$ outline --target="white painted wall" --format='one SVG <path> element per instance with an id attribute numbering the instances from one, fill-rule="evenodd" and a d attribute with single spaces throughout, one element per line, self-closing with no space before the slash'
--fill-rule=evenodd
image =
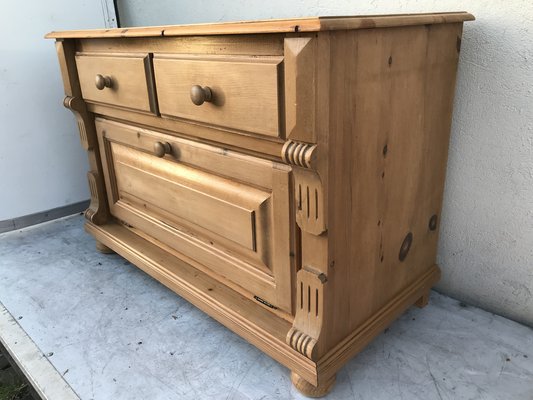
<path id="1" fill-rule="evenodd" d="M 44 40 L 43 35 L 51 30 L 105 27 L 101 2 L 97 0 L 32 0 L 21 2 L 3 2 L 0 14 L 0 221 L 54 208 L 84 200 L 89 198 L 85 174 L 88 168 L 86 154 L 80 147 L 76 124 L 72 113 L 62 106 L 63 88 L 53 40 Z"/>
<path id="2" fill-rule="evenodd" d="M 118 0 L 122 26 L 154 25 L 324 15 L 343 15 L 467 10 L 477 16 L 477 21 L 465 24 L 458 78 L 450 153 L 439 247 L 438 261 L 444 272 L 438 288 L 447 294 L 533 326 L 533 46 L 533 2 L 529 0 L 512 0 L 497 2 L 486 0 L 461 1 L 457 0 L 402 0 L 398 1 L 308 0 L 287 1 L 283 0 L 256 1 L 242 0 L 200 0 L 184 2 L 161 0 L 155 4 L 147 0 Z"/>

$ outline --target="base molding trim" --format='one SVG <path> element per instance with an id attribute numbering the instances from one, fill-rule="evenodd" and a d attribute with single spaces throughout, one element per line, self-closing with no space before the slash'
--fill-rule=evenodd
<path id="1" fill-rule="evenodd" d="M 219 283 L 213 278 L 121 225 L 113 223 L 98 226 L 88 221 L 84 228 L 101 243 L 119 254 L 243 338 L 291 370 L 302 386 L 303 380 L 318 388 L 331 388 L 336 373 L 346 362 L 359 352 L 382 331 L 407 309 L 429 293 L 431 286 L 440 278 L 440 268 L 434 265 L 386 304 L 375 314 L 317 361 L 316 363 L 294 349 L 284 340 L 292 326 L 289 321 L 258 309 L 262 306 Z M 317 396 L 320 391 L 313 391 Z"/>
<path id="2" fill-rule="evenodd" d="M 432 287 L 440 278 L 441 273 L 438 265 L 434 264 L 426 272 L 404 289 L 401 291 L 370 318 L 338 344 L 326 353 L 317 363 L 318 373 L 319 377 L 326 379 L 334 374 L 353 357 L 360 352 L 379 334 L 384 330 L 410 307 L 417 304 L 421 298 L 427 298 Z"/>

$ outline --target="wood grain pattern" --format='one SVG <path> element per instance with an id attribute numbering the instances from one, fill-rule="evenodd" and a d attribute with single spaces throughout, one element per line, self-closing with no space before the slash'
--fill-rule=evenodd
<path id="1" fill-rule="evenodd" d="M 328 225 L 329 255 L 334 266 L 328 274 L 329 283 L 334 289 L 328 292 L 332 297 L 327 303 L 333 308 L 325 313 L 331 316 L 331 344 L 336 343 L 358 327 L 389 300 L 430 268 L 436 261 L 437 233 L 428 229 L 428 222 L 433 214 L 439 214 L 442 200 L 456 68 L 458 59 L 457 42 L 461 35 L 461 23 L 376 30 L 335 32 L 331 42 L 331 52 L 335 57 L 343 56 L 342 62 L 332 64 L 331 78 L 332 92 L 339 94 L 330 99 L 331 109 L 329 144 L 330 148 Z M 400 247 L 409 231 L 413 236 L 413 243 L 404 261 L 399 259 Z M 353 90 L 347 90 L 346 81 L 353 82 Z"/>
<path id="2" fill-rule="evenodd" d="M 435 264 L 438 234 L 435 218 L 440 218 L 462 21 L 474 19 L 468 12 L 439 14 L 312 18 L 291 20 L 61 33 L 82 40 L 60 39 L 56 44 L 66 96 L 65 103 L 76 115 L 82 144 L 89 154 L 91 200 L 85 227 L 103 247 L 117 252 L 289 368 L 294 386 L 307 396 L 322 396 L 332 388 L 337 371 L 411 305 L 426 306 L 430 287 L 441 277 Z M 95 87 L 94 75 L 106 62 L 126 78 L 133 91 L 125 97 L 102 97 L 107 81 L 99 78 L 101 90 L 93 96 L 83 87 Z M 201 106 L 193 105 L 189 91 L 196 84 L 194 100 Z M 216 96 L 209 99 L 208 85 Z"/>
<path id="3" fill-rule="evenodd" d="M 280 111 L 278 82 L 279 78 L 279 67 L 282 57 L 251 57 L 235 56 L 230 58 L 224 57 L 165 56 L 157 54 L 153 58 L 160 110 L 162 115 L 181 118 L 263 134 L 276 137 L 280 136 Z M 199 106 L 191 102 L 191 89 L 194 85 L 207 86 L 212 93 L 213 99 Z"/>
<path id="4" fill-rule="evenodd" d="M 114 38 L 135 37 L 158 37 L 204 35 L 212 35 L 274 33 L 311 32 L 334 30 L 344 30 L 391 27 L 399 26 L 450 23 L 475 20 L 472 14 L 464 12 L 452 12 L 448 13 L 381 15 L 334 17 L 317 17 L 230 22 L 224 23 L 199 24 L 129 28 L 59 31 L 47 33 L 46 38 L 89 38 L 110 37 Z"/>

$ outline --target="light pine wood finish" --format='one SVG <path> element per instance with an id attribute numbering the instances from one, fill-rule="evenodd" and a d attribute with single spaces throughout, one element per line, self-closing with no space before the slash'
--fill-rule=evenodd
<path id="1" fill-rule="evenodd" d="M 89 102 L 104 103 L 148 112 L 157 113 L 153 84 L 153 80 L 150 57 L 148 54 L 114 54 L 104 55 L 97 53 L 77 53 L 76 61 L 83 98 Z M 98 77 L 108 80 L 108 84 L 100 89 L 95 81 Z"/>
<path id="2" fill-rule="evenodd" d="M 143 37 L 209 35 L 247 34 L 270 33 L 313 32 L 321 31 L 363 29 L 447 23 L 475 20 L 471 14 L 464 12 L 450 12 L 445 13 L 408 14 L 386 15 L 312 17 L 288 19 L 280 19 L 218 23 L 144 27 L 132 28 L 98 29 L 88 30 L 66 31 L 49 32 L 45 38 L 62 38 Z"/>
<path id="3" fill-rule="evenodd" d="M 187 56 L 154 54 L 154 67 L 161 115 L 183 118 L 241 130 L 249 131 L 276 137 L 280 136 L 280 108 L 278 84 L 279 76 L 279 67 L 283 59 L 282 57 L 206 56 Z M 195 104 L 191 99 L 191 90 L 194 85 L 205 87 L 212 93 L 213 98 L 200 105 Z"/>
<path id="4" fill-rule="evenodd" d="M 202 25 L 51 33 L 56 43 L 66 95 L 64 103 L 77 116 L 81 141 L 89 155 L 91 200 L 85 229 L 97 239 L 97 249 L 117 252 L 290 369 L 293 385 L 308 397 L 321 397 L 333 387 L 336 372 L 411 305 L 426 306 L 430 289 L 441 275 L 435 262 L 457 66 L 463 22 L 474 19 L 468 12 L 435 14 L 313 18 Z M 119 83 L 117 93 L 110 93 L 115 81 Z"/>
<path id="5" fill-rule="evenodd" d="M 288 193 L 290 168 L 285 165 L 224 150 L 220 148 L 141 129 L 133 129 L 129 126 L 98 119 L 96 123 L 101 153 L 104 160 L 104 173 L 111 213 L 121 220 L 146 232 L 183 254 L 195 259 L 205 267 L 251 291 L 261 298 L 287 312 L 291 312 L 291 260 L 290 255 Z M 162 159 L 154 155 L 154 143 L 169 143 L 171 152 Z"/>

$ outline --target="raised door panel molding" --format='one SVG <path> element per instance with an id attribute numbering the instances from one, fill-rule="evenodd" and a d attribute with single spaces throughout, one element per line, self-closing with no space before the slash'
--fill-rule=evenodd
<path id="1" fill-rule="evenodd" d="M 228 239 L 250 250 L 257 251 L 256 239 L 258 235 L 256 229 L 261 227 L 259 221 L 266 220 L 268 216 L 263 214 L 268 210 L 266 203 L 270 196 L 268 192 L 251 187 L 246 187 L 228 179 L 222 178 L 182 164 L 174 164 L 119 144 L 111 143 L 118 191 L 120 199 L 129 199 L 130 203 L 140 198 L 145 203 L 153 205 L 178 219 L 183 219 Z"/>
<path id="2" fill-rule="evenodd" d="M 279 309 L 287 311 L 291 309 L 291 268 L 289 228 L 289 188 L 290 169 L 285 165 L 243 155 L 212 146 L 98 118 L 96 123 L 102 155 L 105 161 L 104 170 L 111 215 L 136 228 L 198 263 L 209 271 L 234 283 Z M 166 154 L 157 154 L 156 150 L 160 144 L 166 144 Z"/>

